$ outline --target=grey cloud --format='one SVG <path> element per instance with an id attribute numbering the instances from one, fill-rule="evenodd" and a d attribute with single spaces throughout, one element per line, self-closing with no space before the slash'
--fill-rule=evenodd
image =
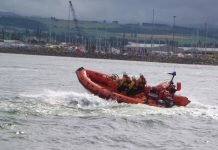
<path id="1" fill-rule="evenodd" d="M 218 24 L 217 10 L 218 2 L 217 0 L 72 0 L 76 10 L 77 15 L 80 20 L 101 20 L 105 19 L 110 21 L 114 20 L 118 20 L 122 22 L 151 22 L 152 18 L 152 9 L 155 8 L 155 22 L 172 24 L 174 15 L 177 16 L 176 21 L 177 24 L 196 24 L 203 23 L 206 21 L 214 24 Z M 47 16 L 45 17 L 54 16 L 66 19 L 68 16 L 69 11 L 68 0 L 9 0 L 0 0 L 0 9 L 15 12 L 24 15 L 28 15 Z"/>

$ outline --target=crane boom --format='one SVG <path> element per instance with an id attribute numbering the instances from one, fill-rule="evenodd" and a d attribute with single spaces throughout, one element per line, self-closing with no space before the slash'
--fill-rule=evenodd
<path id="1" fill-rule="evenodd" d="M 73 16 L 73 20 L 75 24 L 76 32 L 77 30 L 77 34 L 80 38 L 81 35 L 81 31 L 80 28 L 78 24 L 78 20 L 76 15 L 75 10 L 71 1 L 69 1 L 71 11 Z"/>

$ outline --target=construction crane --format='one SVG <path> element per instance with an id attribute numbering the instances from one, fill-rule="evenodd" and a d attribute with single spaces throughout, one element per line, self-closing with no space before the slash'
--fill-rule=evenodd
<path id="1" fill-rule="evenodd" d="M 80 38 L 82 34 L 81 35 L 81 30 L 79 26 L 79 22 L 76 15 L 75 10 L 71 1 L 69 1 L 70 8 L 73 16 L 73 20 L 75 25 L 76 33 L 77 31 L 77 36 Z"/>

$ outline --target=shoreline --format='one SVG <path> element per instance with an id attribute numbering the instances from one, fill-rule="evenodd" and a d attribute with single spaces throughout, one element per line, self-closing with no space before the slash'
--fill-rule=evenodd
<path id="1" fill-rule="evenodd" d="M 121 55 L 103 54 L 99 54 L 81 53 L 77 53 L 67 52 L 59 50 L 43 49 L 30 49 L 18 48 L 14 49 L 8 48 L 0 48 L 0 53 L 4 53 L 21 54 L 34 55 L 51 56 L 70 57 L 84 58 L 103 59 L 120 60 L 139 61 L 150 62 L 169 63 L 184 64 L 188 64 L 205 65 L 218 66 L 218 60 L 209 60 L 201 58 L 202 57 L 196 58 L 189 58 L 171 57 L 154 55 L 138 56 Z"/>

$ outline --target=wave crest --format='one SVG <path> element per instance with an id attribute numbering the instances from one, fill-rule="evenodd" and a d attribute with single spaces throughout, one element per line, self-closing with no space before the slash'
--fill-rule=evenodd
<path id="1" fill-rule="evenodd" d="M 179 116 L 184 117 L 188 116 L 190 117 L 205 118 L 209 118 L 218 120 L 218 106 L 205 105 L 201 103 L 193 102 L 186 107 L 161 108 L 149 106 L 141 104 L 119 104 L 115 101 L 107 101 L 102 99 L 97 96 L 92 95 L 87 93 L 80 93 L 69 91 L 59 91 L 45 90 L 37 94 L 29 93 L 23 93 L 16 96 L 13 100 L 9 100 L 0 102 L 0 110 L 12 113 L 21 113 L 33 115 L 59 115 L 70 116 L 68 115 L 77 116 L 91 116 L 100 115 L 107 114 L 105 115 L 124 116 L 135 116 L 140 115 L 147 116 L 151 115 L 160 116 Z"/>

